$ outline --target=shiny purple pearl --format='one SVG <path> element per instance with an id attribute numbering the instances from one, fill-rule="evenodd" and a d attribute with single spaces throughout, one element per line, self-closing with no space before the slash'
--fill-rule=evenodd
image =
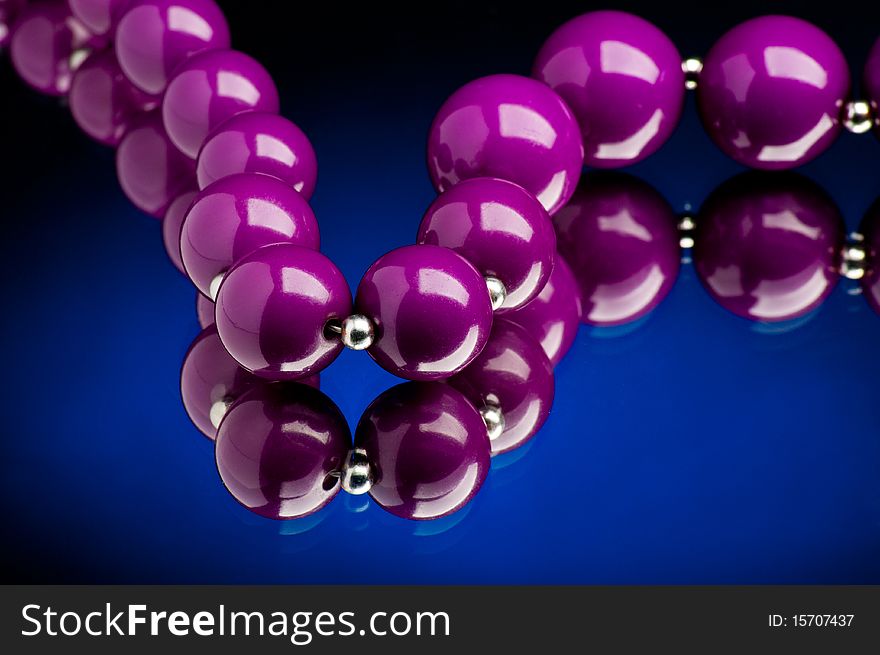
<path id="1" fill-rule="evenodd" d="M 587 176 L 570 202 L 554 218 L 557 231 L 559 251 L 571 266 L 581 292 L 583 307 L 582 321 L 588 324 L 600 326 L 620 325 L 640 318 L 657 306 L 673 287 L 680 265 L 680 249 L 676 217 L 665 199 L 651 187 L 634 177 L 617 173 L 594 173 Z"/>
<path id="2" fill-rule="evenodd" d="M 366 272 L 358 287 L 355 303 L 356 311 L 370 318 L 376 327 L 376 342 L 367 350 L 378 364 L 393 374 L 412 380 L 434 380 L 448 377 L 464 368 L 480 353 L 488 338 L 492 323 L 492 308 L 484 279 L 468 261 L 449 249 L 430 245 L 416 245 L 396 249 L 379 258 Z"/>
<path id="3" fill-rule="evenodd" d="M 697 87 L 698 106 L 704 124 L 711 137 L 724 152 L 740 163 L 753 168 L 773 170 L 796 167 L 814 158 L 828 147 L 839 133 L 841 108 L 849 93 L 850 77 L 846 61 L 840 49 L 826 33 L 804 20 L 786 16 L 763 16 L 739 24 L 720 38 L 706 56 Z"/>
<path id="4" fill-rule="evenodd" d="M 555 254 L 556 242 L 552 224 L 546 211 L 533 195 L 516 184 L 496 178 L 474 178 L 460 182 L 444 192 L 432 203 L 422 220 L 416 241 L 421 244 L 436 245 L 452 249 L 473 264 L 482 275 L 497 277 L 505 286 L 507 293 L 502 309 L 511 309 L 523 305 L 536 295 L 547 281 Z"/>
<path id="5" fill-rule="evenodd" d="M 208 50 L 229 48 L 230 37 L 227 23 L 219 7 L 211 0 L 140 0 L 122 15 L 115 33 L 115 47 L 120 64 L 127 77 L 138 87 L 149 94 L 158 95 L 162 93 L 175 69 L 194 54 Z"/>
<path id="6" fill-rule="evenodd" d="M 861 281 L 861 288 L 868 303 L 874 311 L 880 314 L 880 200 L 870 208 L 862 222 L 860 231 L 864 238 L 863 244 L 866 252 L 866 272 Z"/>
<path id="7" fill-rule="evenodd" d="M 158 107 L 158 99 L 147 95 L 135 87 L 123 74 L 112 49 L 92 53 L 81 65 L 73 76 L 69 93 L 69 106 L 74 119 L 80 128 L 93 139 L 106 145 L 116 146 L 132 124 L 138 120 L 143 112 Z"/>
<path id="8" fill-rule="evenodd" d="M 495 322 L 488 342 L 478 357 L 463 371 L 449 379 L 448 383 L 463 393 L 475 407 L 495 405 L 501 408 L 505 425 L 500 435 L 491 441 L 492 454 L 499 454 L 519 447 L 537 433 L 549 416 L 554 394 L 554 378 L 552 366 L 541 346 L 523 327 L 499 317 Z"/>
<path id="9" fill-rule="evenodd" d="M 181 273 L 186 274 L 181 257 L 181 231 L 184 219 L 188 210 L 197 194 L 196 190 L 190 190 L 182 193 L 169 205 L 162 220 L 162 230 L 163 244 L 170 260 Z"/>
<path id="10" fill-rule="evenodd" d="M 195 186 L 194 163 L 177 150 L 167 137 L 158 110 L 140 117 L 122 138 L 116 152 L 117 177 L 125 194 L 134 205 L 143 211 L 158 218 L 163 217 L 171 202 L 183 192 Z"/>
<path id="11" fill-rule="evenodd" d="M 76 49 L 84 45 L 90 37 L 83 26 L 72 17 L 65 2 L 57 1 L 34 3 L 27 6 L 18 14 L 10 39 L 10 54 L 12 63 L 19 76 L 31 87 L 43 94 L 61 96 L 68 92 L 74 71 L 71 64 L 71 56 Z"/>
<path id="12" fill-rule="evenodd" d="M 678 123 L 683 105 L 685 87 L 680 55 L 671 40 L 654 25 L 635 15 L 618 11 L 595 11 L 572 19 L 557 29 L 543 45 L 535 61 L 533 74 L 557 92 L 574 112 L 580 126 L 587 165 L 602 168 L 625 166 L 640 161 L 654 152 L 666 141 Z"/>
<path id="13" fill-rule="evenodd" d="M 343 346 L 341 339 L 325 330 L 329 321 L 343 319 L 351 314 L 351 295 L 343 275 L 329 259 L 317 251 L 288 243 L 263 246 L 241 260 L 225 275 L 216 300 L 215 318 L 219 335 L 228 352 L 245 368 L 261 377 L 276 380 L 291 380 L 310 376 L 322 370 L 336 358 Z"/>
<path id="14" fill-rule="evenodd" d="M 874 111 L 875 121 L 874 120 L 875 134 L 880 135 L 880 123 L 876 119 L 878 109 L 880 109 L 880 37 L 873 45 L 869 53 L 864 69 L 862 83 L 863 89 Z"/>
<path id="15" fill-rule="evenodd" d="M 133 0 L 66 0 L 72 14 L 94 35 L 111 35 L 121 17 L 131 4 Z"/>
<path id="16" fill-rule="evenodd" d="M 180 247 L 182 260 L 186 273 L 203 294 L 213 297 L 217 288 L 212 289 L 212 283 L 235 263 L 261 246 L 277 243 L 290 243 L 317 250 L 320 244 L 318 223 L 306 199 L 278 179 L 263 175 L 245 173 L 223 178 L 198 193 L 187 212 L 180 235 Z"/>
<path id="17" fill-rule="evenodd" d="M 579 128 L 572 112 L 554 91 L 536 80 L 515 75 L 499 74 L 474 80 L 454 92 L 440 108 L 430 129 L 428 144 L 428 167 L 435 188 L 441 192 L 463 180 L 475 177 L 498 177 L 518 184 L 534 194 L 551 215 L 566 202 L 576 187 L 583 164 L 583 149 Z"/>
<path id="18" fill-rule="evenodd" d="M 5 47 L 8 43 L 11 33 L 13 25 L 21 11 L 27 6 L 27 0 L 0 0 L 0 48 Z"/>
<path id="19" fill-rule="evenodd" d="M 162 105 L 163 122 L 170 139 L 184 153 L 191 158 L 196 158 L 209 133 L 226 120 L 242 112 L 253 111 L 277 113 L 279 109 L 278 91 L 272 79 L 262 65 L 246 54 L 232 50 L 214 50 L 190 58 L 175 71 L 167 86 Z"/>
<path id="20" fill-rule="evenodd" d="M 224 122 L 210 134 L 199 152 L 197 162 L 197 175 L 200 188 L 204 188 L 216 180 L 238 173 L 262 173 L 276 177 L 292 187 L 308 200 L 314 191 L 317 179 L 317 162 L 314 149 L 305 134 L 292 122 L 276 114 L 257 112 L 247 112 L 235 116 Z"/>
<path id="21" fill-rule="evenodd" d="M 473 498 L 486 478 L 490 462 L 490 446 L 485 426 L 479 413 L 463 394 L 443 383 L 409 382 L 391 388 L 374 400 L 361 417 L 355 433 L 355 446 L 364 449 L 374 468 L 374 482 L 370 494 L 382 508 L 401 518 L 420 520 L 436 519 L 457 511 Z"/>
<path id="22" fill-rule="evenodd" d="M 201 328 L 206 328 L 215 324 L 215 305 L 213 301 L 197 291 L 196 296 L 196 312 L 198 322 Z"/>
<path id="23" fill-rule="evenodd" d="M 351 443 L 351 434 L 344 417 L 334 403 L 322 392 L 302 384 L 284 383 L 259 386 L 238 400 L 229 410 L 218 431 L 215 449 L 217 468 L 223 483 L 234 498 L 243 506 L 261 516 L 272 519 L 295 519 L 311 514 L 326 505 L 338 492 L 340 487 L 338 474 Z"/>
<path id="24" fill-rule="evenodd" d="M 554 367 L 559 363 L 571 347 L 577 334 L 583 312 L 580 291 L 571 269 L 561 255 L 557 255 L 549 279 L 537 297 L 522 307 L 504 314 L 504 318 L 523 326 L 540 344 Z"/>
<path id="25" fill-rule="evenodd" d="M 800 176 L 745 174 L 733 178 L 713 192 L 699 213 L 695 238 L 694 259 L 696 270 L 705 287 L 718 303 L 735 314 L 752 320 L 770 322 L 796 318 L 816 308 L 829 294 L 837 281 L 844 233 L 842 219 L 832 200 L 815 184 Z"/>

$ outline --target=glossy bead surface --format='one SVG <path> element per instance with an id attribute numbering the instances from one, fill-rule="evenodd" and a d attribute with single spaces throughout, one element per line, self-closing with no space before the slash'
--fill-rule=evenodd
<path id="1" fill-rule="evenodd" d="M 864 239 L 862 243 L 865 250 L 866 260 L 865 274 L 860 282 L 863 293 L 870 307 L 880 315 L 880 200 L 870 208 L 861 224 L 860 231 Z"/>
<path id="2" fill-rule="evenodd" d="M 197 194 L 196 190 L 190 190 L 182 193 L 169 205 L 162 220 L 162 230 L 163 244 L 170 261 L 181 273 L 186 274 L 181 257 L 181 231 L 184 219 L 188 210 Z"/>
<path id="3" fill-rule="evenodd" d="M 262 377 L 275 380 L 288 380 L 306 377 L 318 372 L 331 363 L 344 346 L 338 336 L 325 334 L 325 327 L 331 319 L 341 320 L 351 313 L 351 298 L 348 286 L 342 274 L 328 258 L 314 250 L 287 243 L 264 246 L 241 260 L 225 275 L 217 296 L 215 317 L 219 335 L 228 352 L 245 368 Z"/>
<path id="4" fill-rule="evenodd" d="M 460 509 L 477 493 L 488 472 L 490 460 L 490 446 L 485 427 L 479 413 L 460 392 L 442 383 L 409 382 L 391 388 L 378 397 L 365 411 L 358 424 L 355 435 L 355 446 L 365 450 L 375 469 L 375 477 L 370 494 L 381 507 L 400 518 L 423 520 L 439 518 Z"/>
<path id="5" fill-rule="evenodd" d="M 117 177 L 126 196 L 139 209 L 158 218 L 162 217 L 172 201 L 184 191 L 195 186 L 194 163 L 177 150 L 165 133 L 159 113 L 155 111 L 140 117 L 120 141 L 116 154 Z"/>
<path id="6" fill-rule="evenodd" d="M 520 308 L 505 314 L 504 318 L 523 326 L 540 344 L 554 367 L 559 363 L 571 347 L 577 334 L 583 311 L 580 290 L 569 266 L 561 255 L 557 255 L 548 281 L 536 298 Z"/>
<path id="7" fill-rule="evenodd" d="M 317 162 L 314 150 L 306 135 L 294 124 L 285 118 L 275 114 L 259 112 L 245 112 L 226 120 L 209 135 L 199 153 L 197 161 L 197 175 L 200 188 L 204 188 L 216 180 L 238 173 L 261 173 L 277 177 L 303 195 L 308 200 L 314 191 L 317 179 Z"/>
<path id="8" fill-rule="evenodd" d="M 574 18 L 557 29 L 541 47 L 533 67 L 533 75 L 547 84 L 563 98 L 577 118 L 583 138 L 586 165 L 603 168 L 624 166 L 640 161 L 657 150 L 668 138 L 676 126 L 680 117 L 685 93 L 685 83 L 681 57 L 671 40 L 654 25 L 637 16 L 619 11 L 596 11 Z"/>
<path id="9" fill-rule="evenodd" d="M 554 218 L 557 231 L 559 251 L 570 265 L 580 289 L 583 307 L 582 321 L 591 325 L 608 326 L 623 324 L 640 318 L 657 306 L 673 286 L 680 266 L 680 251 L 676 217 L 665 199 L 650 186 L 631 176 L 615 173 L 594 173 L 587 176 L 570 202 Z"/>
<path id="10" fill-rule="evenodd" d="M 27 0 L 0 0 L 0 48 L 4 48 L 8 43 L 11 36 L 12 27 L 20 13 L 27 5 Z"/>
<path id="11" fill-rule="evenodd" d="M 551 363 L 539 343 L 522 327 L 503 318 L 497 318 L 486 346 L 477 358 L 460 373 L 449 379 L 448 383 L 463 393 L 474 406 L 495 405 L 500 406 L 504 419 L 504 428 L 500 435 L 491 441 L 492 454 L 499 454 L 517 448 L 537 433 L 549 416 L 554 394 L 554 377 Z"/>
<path id="12" fill-rule="evenodd" d="M 196 292 L 196 313 L 198 322 L 201 328 L 206 328 L 215 324 L 215 305 L 213 301 L 199 292 Z"/>
<path id="13" fill-rule="evenodd" d="M 280 180 L 264 175 L 245 173 L 223 178 L 200 192 L 193 200 L 182 226 L 180 237 L 181 257 L 186 273 L 203 294 L 211 296 L 211 284 L 217 276 L 221 275 L 239 260 L 262 246 L 274 243 L 290 243 L 317 250 L 320 244 L 318 224 L 313 212 L 302 196 Z"/>
<path id="14" fill-rule="evenodd" d="M 10 56 L 14 68 L 23 81 L 40 93 L 56 96 L 65 95 L 69 90 L 74 70 L 71 65 L 71 55 L 77 48 L 82 46 L 89 37 L 80 23 L 72 17 L 66 4 L 62 2 L 43 2 L 30 4 L 19 12 L 10 37 Z"/>
<path id="15" fill-rule="evenodd" d="M 877 119 L 880 108 L 880 38 L 878 38 L 873 45 L 868 55 L 863 71 L 862 84 L 862 88 L 873 111 L 875 134 L 880 135 L 880 123 Z"/>
<path id="16" fill-rule="evenodd" d="M 72 15 L 76 18 L 94 35 L 108 35 L 112 33 L 121 17 L 133 0 L 66 0 Z"/>
<path id="17" fill-rule="evenodd" d="M 327 504 L 340 490 L 338 474 L 351 442 L 350 431 L 344 417 L 334 403 L 322 392 L 302 384 L 284 383 L 257 387 L 241 398 L 231 407 L 218 432 L 215 451 L 218 471 L 225 486 L 236 500 L 249 510 L 270 519 L 294 519 L 313 513 Z"/>
<path id="18" fill-rule="evenodd" d="M 213 0 L 141 0 L 122 15 L 115 33 L 115 47 L 120 64 L 127 77 L 138 87 L 149 94 L 158 95 L 164 91 L 172 73 L 178 66 L 195 54 L 206 50 L 229 48 L 230 40 L 228 25 L 220 9 Z"/>
<path id="19" fill-rule="evenodd" d="M 462 181 L 441 194 L 431 205 L 422 219 L 417 238 L 417 243 L 441 246 L 452 249 L 473 264 L 482 275 L 495 277 L 503 283 L 507 295 L 500 309 L 510 309 L 521 306 L 536 296 L 549 277 L 556 248 L 555 234 L 548 214 L 534 196 L 516 184 L 495 178 L 475 178 Z"/>
<path id="20" fill-rule="evenodd" d="M 574 116 L 559 96 L 544 84 L 530 78 L 503 74 L 476 79 L 455 91 L 442 105 L 430 128 L 428 144 L 428 163 L 430 175 L 436 189 L 443 191 L 463 180 L 475 177 L 497 177 L 519 184 L 534 195 L 551 214 L 564 204 L 575 189 L 583 164 L 583 149 L 579 129 Z"/>
<path id="21" fill-rule="evenodd" d="M 395 375 L 414 380 L 430 380 L 448 377 L 462 369 L 474 359 L 486 343 L 492 324 L 492 310 L 486 285 L 480 273 L 466 260 L 451 250 L 437 246 L 417 245 L 399 248 L 384 255 L 368 269 L 358 287 L 355 304 L 357 313 L 367 316 L 376 327 L 377 339 L 367 351 L 379 365 Z"/>
<path id="22" fill-rule="evenodd" d="M 840 132 L 840 111 L 849 93 L 850 77 L 846 61 L 841 51 L 831 38 L 817 27 L 801 19 L 785 16 L 763 16 L 738 25 L 719 39 L 705 58 L 697 89 L 698 106 L 705 127 L 718 146 L 739 163 L 758 169 L 784 169 L 798 166 L 814 158 L 828 147 Z"/>
<path id="23" fill-rule="evenodd" d="M 158 99 L 149 96 L 138 89 L 124 76 L 112 49 L 92 53 L 77 70 L 72 79 L 69 94 L 69 107 L 76 123 L 88 136 L 105 145 L 116 146 L 124 134 L 140 117 L 143 112 L 155 108 L 158 104 Z"/>
<path id="24" fill-rule="evenodd" d="M 745 174 L 732 179 L 713 192 L 699 213 L 695 236 L 694 261 L 697 273 L 706 288 L 718 303 L 735 314 L 753 320 L 770 322 L 796 318 L 816 308 L 829 294 L 837 281 L 843 237 L 843 221 L 832 201 L 816 184 L 796 175 L 777 175 Z"/>
<path id="25" fill-rule="evenodd" d="M 266 70 L 255 60 L 246 54 L 232 50 L 213 50 L 190 58 L 177 69 L 168 83 L 162 103 L 163 122 L 170 139 L 188 157 L 195 159 L 210 132 L 229 118 L 246 111 L 279 112 L 279 100 L 277 88 Z"/>

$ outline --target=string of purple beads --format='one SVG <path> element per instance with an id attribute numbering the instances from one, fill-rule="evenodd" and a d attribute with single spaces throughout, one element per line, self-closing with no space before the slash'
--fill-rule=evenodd
<path id="1" fill-rule="evenodd" d="M 579 182 L 583 165 L 608 168 L 633 164 L 657 150 L 677 124 L 690 74 L 698 73 L 698 107 L 709 134 L 735 160 L 755 168 L 778 169 L 800 165 L 824 151 L 845 124 L 858 132 L 871 123 L 880 89 L 880 56 L 875 45 L 864 75 L 871 108 L 849 101 L 850 77 L 841 52 L 827 35 L 800 19 L 772 16 L 750 20 L 722 36 L 700 67 L 684 66 L 674 45 L 651 23 L 622 12 L 594 12 L 571 20 L 552 34 L 537 55 L 532 78 L 498 74 L 466 84 L 442 104 L 429 133 L 427 160 L 431 179 L 440 194 L 423 218 L 416 244 L 389 252 L 368 268 L 352 300 L 345 278 L 319 250 L 318 222 L 307 202 L 318 178 L 314 149 L 300 129 L 279 115 L 278 91 L 263 66 L 229 47 L 229 30 L 222 13 L 211 0 L 78 0 L 31 3 L 1 1 L 0 23 L 13 26 L 10 44 L 13 65 L 26 82 L 45 93 L 68 96 L 73 117 L 88 135 L 117 149 L 117 172 L 123 190 L 137 207 L 163 220 L 163 236 L 172 260 L 197 286 L 204 331 L 188 353 L 182 375 L 183 402 L 198 428 L 216 440 L 217 467 L 226 486 L 243 505 L 270 518 L 294 518 L 318 510 L 342 487 L 354 493 L 368 491 L 383 508 L 405 518 L 438 518 L 463 506 L 479 490 L 493 455 L 517 447 L 536 433 L 549 413 L 553 392 L 553 367 L 570 347 L 579 322 L 612 326 L 638 319 L 665 298 L 678 272 L 681 244 L 675 216 L 658 194 L 645 189 L 598 196 Z M 794 245 L 776 268 L 798 271 L 770 289 L 760 283 L 780 272 L 755 270 L 753 254 L 767 241 L 738 227 L 735 218 L 756 209 L 745 196 L 731 219 L 720 208 L 701 223 L 695 256 L 698 272 L 711 294 L 733 312 L 758 320 L 785 320 L 812 310 L 830 291 L 847 254 L 841 224 L 819 211 L 795 225 L 765 225 L 770 240 Z M 339 410 L 317 389 L 316 375 L 346 346 L 366 350 L 379 365 L 410 382 L 387 391 L 365 410 L 353 441 Z M 850 261 L 876 261 L 878 230 L 869 224 Z M 875 267 L 864 266 L 863 286 L 871 303 L 880 295 Z M 506 353 L 515 353 L 518 365 L 498 368 Z"/>

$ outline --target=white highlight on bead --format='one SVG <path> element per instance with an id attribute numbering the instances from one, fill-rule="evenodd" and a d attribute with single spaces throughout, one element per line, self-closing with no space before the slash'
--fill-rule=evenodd
<path id="1" fill-rule="evenodd" d="M 697 88 L 699 75 L 701 74 L 703 67 L 703 63 L 700 58 L 692 57 L 685 59 L 682 63 L 682 70 L 685 75 L 685 88 L 688 90 L 693 90 Z"/>
<path id="2" fill-rule="evenodd" d="M 680 218 L 678 225 L 678 228 L 680 236 L 680 246 L 683 250 L 693 248 L 695 244 L 693 234 L 696 227 L 696 223 L 692 217 L 687 215 Z"/>
<path id="3" fill-rule="evenodd" d="M 872 109 L 869 103 L 864 101 L 850 101 L 844 106 L 842 120 L 843 124 L 848 131 L 857 134 L 862 134 L 867 132 L 874 126 L 874 118 Z"/>
<path id="4" fill-rule="evenodd" d="M 849 235 L 849 242 L 843 248 L 841 259 L 840 273 L 849 280 L 859 280 L 863 278 L 866 272 L 865 265 L 867 257 L 867 253 L 864 245 L 864 236 L 856 232 Z"/>

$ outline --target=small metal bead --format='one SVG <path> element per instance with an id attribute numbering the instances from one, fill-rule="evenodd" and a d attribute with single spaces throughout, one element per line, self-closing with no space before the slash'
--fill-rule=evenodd
<path id="1" fill-rule="evenodd" d="M 232 403 L 232 398 L 224 397 L 212 404 L 209 411 L 209 418 L 214 428 L 217 429 L 227 412 Z"/>
<path id="2" fill-rule="evenodd" d="M 69 68 L 71 72 L 75 72 L 90 55 L 92 51 L 90 48 L 80 48 L 73 50 L 69 56 L 68 61 Z"/>
<path id="3" fill-rule="evenodd" d="M 338 328 L 341 339 L 344 345 L 349 348 L 355 350 L 363 350 L 368 348 L 375 342 L 375 327 L 372 321 L 368 317 L 358 314 L 354 314 L 344 319 Z M 331 330 L 336 331 L 335 326 L 329 325 Z"/>
<path id="4" fill-rule="evenodd" d="M 869 131 L 874 126 L 874 118 L 871 106 L 868 102 L 862 101 L 850 101 L 844 106 L 843 117 L 843 123 L 847 130 L 856 134 L 862 134 Z"/>
<path id="5" fill-rule="evenodd" d="M 866 271 L 865 267 L 866 265 L 867 253 L 863 244 L 864 240 L 864 236 L 859 233 L 852 233 L 849 237 L 849 241 L 844 247 L 842 252 L 840 272 L 846 278 L 852 280 L 859 280 L 864 277 Z"/>
<path id="6" fill-rule="evenodd" d="M 209 286 L 209 295 L 212 301 L 216 302 L 219 289 L 224 278 L 226 271 L 222 271 L 213 278 Z"/>
<path id="7" fill-rule="evenodd" d="M 695 243 L 693 235 L 697 224 L 691 216 L 686 215 L 681 217 L 678 224 L 678 228 L 680 236 L 680 247 L 684 250 L 693 248 Z"/>
<path id="8" fill-rule="evenodd" d="M 343 490 L 353 495 L 361 495 L 369 492 L 372 487 L 374 480 L 374 476 L 373 469 L 366 452 L 363 448 L 355 448 L 350 450 L 342 469 L 341 476 L 341 485 Z"/>
<path id="9" fill-rule="evenodd" d="M 497 439 L 504 431 L 505 427 L 505 420 L 501 409 L 498 405 L 488 404 L 480 408 L 479 411 L 487 430 L 490 441 Z"/>
<path id="10" fill-rule="evenodd" d="M 491 276 L 486 276 L 485 279 L 493 311 L 500 309 L 507 297 L 507 291 L 505 285 L 498 278 Z"/>
<path id="11" fill-rule="evenodd" d="M 685 75 L 685 88 L 688 90 L 694 90 L 697 88 L 699 76 L 703 68 L 703 63 L 700 58 L 693 57 L 685 59 L 682 63 L 682 70 Z"/>

